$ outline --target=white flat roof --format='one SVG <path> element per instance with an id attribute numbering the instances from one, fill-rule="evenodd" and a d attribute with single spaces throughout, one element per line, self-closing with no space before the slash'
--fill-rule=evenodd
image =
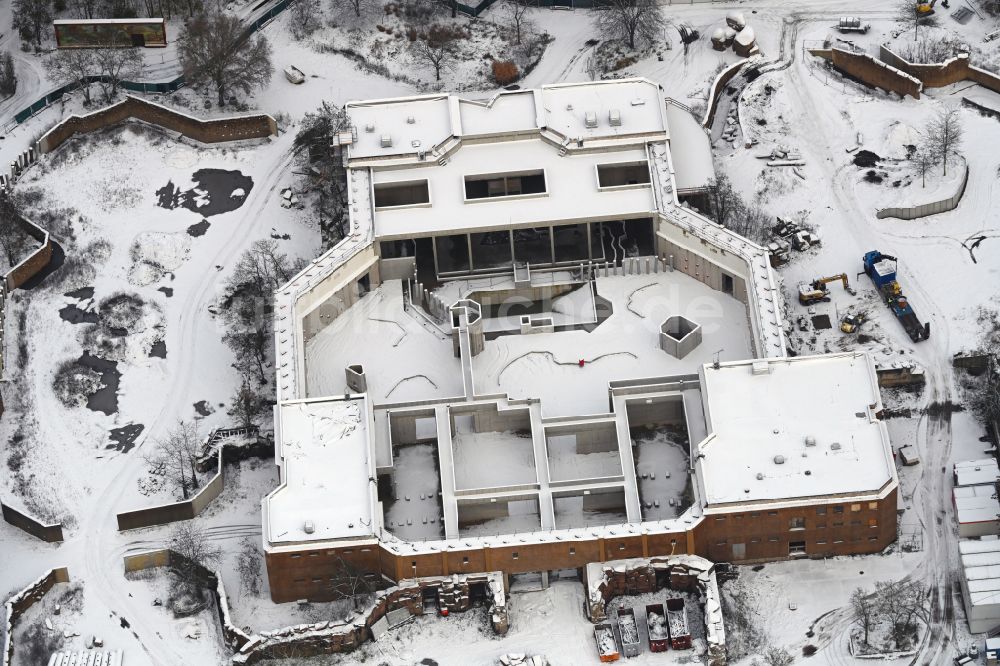
<path id="1" fill-rule="evenodd" d="M 373 170 L 374 184 L 428 179 L 431 206 L 376 210 L 374 217 L 376 238 L 408 238 L 416 235 L 439 234 L 460 230 L 484 231 L 549 223 L 570 222 L 581 219 L 606 220 L 653 216 L 656 207 L 650 186 L 598 191 L 596 165 L 620 162 L 648 161 L 645 150 L 637 148 L 595 153 L 559 155 L 558 148 L 538 138 L 517 141 L 461 146 L 444 167 L 432 162 L 421 168 Z M 520 197 L 502 197 L 465 201 L 465 176 L 531 171 L 540 169 L 545 172 L 546 194 Z"/>
<path id="2" fill-rule="evenodd" d="M 787 500 L 832 495 L 875 494 L 896 478 L 886 426 L 874 416 L 882 407 L 873 361 L 864 353 L 844 354 L 722 363 L 718 368 L 706 364 L 702 372 L 709 436 L 699 448 L 698 474 L 706 504 Z M 807 436 L 815 439 L 815 445 L 807 445 Z"/>
<path id="3" fill-rule="evenodd" d="M 534 130 L 538 127 L 535 103 L 535 92 L 531 90 L 501 93 L 487 102 L 481 102 L 469 100 L 459 100 L 459 107 L 463 136 L 490 135 Z"/>
<path id="4" fill-rule="evenodd" d="M 953 489 L 953 496 L 958 522 L 964 524 L 986 522 L 995 522 L 1000 520 L 1000 502 L 997 498 L 996 486 L 990 484 L 958 487 Z"/>
<path id="5" fill-rule="evenodd" d="M 1000 469 L 996 460 L 991 458 L 963 461 L 954 464 L 955 486 L 964 486 L 993 483 L 1000 479 Z"/>
<path id="6" fill-rule="evenodd" d="M 622 136 L 666 131 L 663 90 L 656 84 L 646 79 L 622 79 L 624 80 L 542 86 L 541 93 L 546 126 L 572 139 Z M 590 128 L 586 126 L 586 115 L 591 112 L 596 116 L 597 126 Z M 621 120 L 620 126 L 611 125 L 609 114 L 617 110 Z"/>
<path id="7" fill-rule="evenodd" d="M 959 550 L 963 574 L 967 582 L 969 593 L 969 598 L 973 606 L 987 606 L 1000 604 L 1000 540 L 984 538 L 976 540 L 959 540 Z"/>
<path id="8" fill-rule="evenodd" d="M 376 497 L 375 484 L 369 481 L 375 475 L 370 443 L 366 397 L 355 396 L 348 399 L 297 400 L 282 403 L 278 409 L 277 450 L 282 472 L 282 484 L 266 498 L 266 539 L 269 544 L 333 539 L 356 538 L 372 534 L 375 527 L 372 522 Z M 312 522 L 313 532 L 306 532 L 306 521 Z"/>
<path id="9" fill-rule="evenodd" d="M 352 124 L 357 129 L 357 138 L 349 151 L 352 158 L 414 153 L 418 150 L 430 151 L 433 146 L 451 137 L 453 133 L 448 94 L 412 97 L 364 102 L 349 102 L 347 108 Z M 382 136 L 388 136 L 393 144 L 389 147 L 382 147 Z M 420 141 L 420 146 L 414 146 L 413 141 Z"/>

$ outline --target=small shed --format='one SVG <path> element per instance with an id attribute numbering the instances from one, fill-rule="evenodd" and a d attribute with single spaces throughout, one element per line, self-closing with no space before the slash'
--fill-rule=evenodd
<path id="1" fill-rule="evenodd" d="M 920 462 L 917 448 L 911 445 L 907 445 L 899 448 L 899 454 L 903 465 L 908 466 L 916 465 Z"/>

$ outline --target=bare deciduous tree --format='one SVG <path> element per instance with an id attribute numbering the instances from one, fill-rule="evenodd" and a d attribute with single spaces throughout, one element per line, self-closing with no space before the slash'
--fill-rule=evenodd
<path id="1" fill-rule="evenodd" d="M 910 157 L 913 172 L 921 178 L 922 183 L 922 187 L 926 187 L 926 176 L 930 169 L 936 161 L 933 150 L 927 141 L 917 146 L 914 152 Z"/>
<path id="2" fill-rule="evenodd" d="M 186 521 L 179 524 L 171 533 L 168 543 L 169 549 L 181 556 L 177 561 L 172 561 L 171 566 L 181 583 L 190 591 L 198 590 L 203 583 L 199 570 L 199 565 L 210 570 L 217 566 L 222 556 L 222 550 L 211 543 L 206 532 L 194 521 Z"/>
<path id="3" fill-rule="evenodd" d="M 731 230 L 755 242 L 760 242 L 764 240 L 770 219 L 769 214 L 757 203 L 749 204 L 745 202 L 724 173 L 720 173 L 709 185 L 708 198 L 711 214 L 718 223 Z"/>
<path id="4" fill-rule="evenodd" d="M 86 78 L 92 76 L 98 71 L 94 50 L 90 49 L 58 49 L 43 61 L 46 72 L 53 81 L 62 85 L 76 83 L 82 88 L 84 95 L 84 102 L 87 106 L 91 103 L 90 84 Z"/>
<path id="5" fill-rule="evenodd" d="M 874 596 L 867 594 L 863 588 L 859 587 L 852 592 L 850 600 L 852 612 L 853 620 L 864 631 L 864 642 L 867 646 L 869 639 L 870 631 L 875 623 L 877 614 L 877 605 Z"/>
<path id="6" fill-rule="evenodd" d="M 8 266 L 12 267 L 16 265 L 27 251 L 30 239 L 25 233 L 21 224 L 22 216 L 18 205 L 5 190 L 0 190 L 0 249 L 4 253 Z"/>
<path id="7" fill-rule="evenodd" d="M 17 31 L 24 40 L 34 42 L 35 46 L 40 46 L 43 32 L 52 21 L 51 0 L 13 0 L 12 9 L 12 28 Z"/>
<path id="8" fill-rule="evenodd" d="M 334 565 L 335 574 L 331 579 L 331 587 L 335 595 L 344 598 L 351 598 L 353 609 L 357 611 L 363 608 L 372 601 L 376 589 L 372 582 L 371 577 L 366 575 L 341 557 L 337 555 Z"/>
<path id="9" fill-rule="evenodd" d="M 229 414 L 237 419 L 238 426 L 245 428 L 252 428 L 257 418 L 263 411 L 263 402 L 261 397 L 252 387 L 248 377 L 244 377 L 243 384 L 235 391 L 231 400 L 232 404 Z"/>
<path id="10" fill-rule="evenodd" d="M 320 27 L 322 21 L 319 0 L 295 0 L 290 7 L 290 22 L 292 34 L 295 39 L 301 39 L 310 35 Z"/>
<path id="11" fill-rule="evenodd" d="M 307 113 L 301 122 L 300 129 L 295 138 L 295 150 L 306 150 L 311 168 L 310 187 L 316 190 L 319 196 L 314 200 L 314 209 L 319 219 L 324 246 L 332 246 L 346 235 L 349 219 L 347 212 L 348 197 L 346 171 L 342 154 L 331 147 L 339 133 L 351 128 L 350 120 L 343 109 L 324 101 L 315 113 Z"/>
<path id="12" fill-rule="evenodd" d="M 96 71 L 101 77 L 98 83 L 106 103 L 110 103 L 114 101 L 123 80 L 140 78 L 142 72 L 144 60 L 140 50 L 130 45 L 122 44 L 112 40 L 108 45 L 94 50 L 94 63 Z"/>
<path id="13" fill-rule="evenodd" d="M 503 0 L 499 14 L 502 23 L 506 25 L 514 37 L 514 43 L 519 46 L 522 42 L 522 37 L 532 29 L 532 25 L 529 17 L 529 3 L 525 0 Z"/>
<path id="14" fill-rule="evenodd" d="M 179 491 L 185 501 L 196 490 L 199 484 L 196 467 L 196 459 L 199 452 L 200 441 L 196 424 L 192 422 L 179 421 L 176 427 L 155 441 L 153 449 L 144 456 L 150 474 L 162 477 L 167 485 L 175 492 Z"/>
<path id="15" fill-rule="evenodd" d="M 265 37 L 259 36 L 241 43 L 244 27 L 237 16 L 220 10 L 213 10 L 198 15 L 190 20 L 178 39 L 178 51 L 185 77 L 191 82 L 212 84 L 218 95 L 218 104 L 224 107 L 228 91 L 236 89 L 248 95 L 255 88 L 265 86 L 270 80 L 273 69 L 271 61 L 271 46 Z"/>
<path id="16" fill-rule="evenodd" d="M 912 28 L 914 32 L 914 39 L 917 40 L 919 27 L 924 26 L 930 26 L 936 24 L 936 18 L 931 14 L 925 11 L 920 11 L 930 3 L 922 0 L 898 0 L 896 7 L 896 20 L 903 25 L 904 31 L 908 30 Z"/>
<path id="17" fill-rule="evenodd" d="M 958 108 L 952 107 L 940 109 L 929 123 L 927 129 L 928 140 L 931 152 L 943 165 L 943 173 L 947 175 L 947 165 L 950 160 L 960 155 L 960 150 L 964 132 L 961 121 Z"/>
<path id="18" fill-rule="evenodd" d="M 240 590 L 241 596 L 259 594 L 262 577 L 261 572 L 261 555 L 255 541 L 249 537 L 244 537 L 240 543 L 240 551 L 237 558 L 237 569 L 240 580 Z"/>
<path id="19" fill-rule="evenodd" d="M 876 583 L 875 594 L 878 611 L 891 628 L 893 640 L 897 649 L 905 649 L 909 644 L 908 637 L 916 632 L 916 620 L 919 619 L 925 622 L 929 620 L 929 588 L 923 583 L 907 580 L 881 581 Z"/>
<path id="20" fill-rule="evenodd" d="M 631 49 L 648 46 L 662 35 L 665 23 L 661 9 L 656 0 L 608 0 L 602 4 L 602 10 L 596 13 L 596 21 L 598 29 L 605 38 L 625 41 Z"/>
<path id="21" fill-rule="evenodd" d="M 770 646 L 766 648 L 762 656 L 767 666 L 789 666 L 794 662 L 794 658 L 783 648 Z"/>
<path id="22" fill-rule="evenodd" d="M 450 27 L 436 24 L 430 27 L 425 38 L 419 38 L 412 43 L 411 51 L 416 59 L 431 67 L 434 71 L 436 81 L 440 81 L 441 72 L 447 70 L 450 66 L 454 57 L 453 50 L 453 43 L 455 39 L 455 33 Z"/>
<path id="23" fill-rule="evenodd" d="M 5 96 L 13 95 L 17 87 L 17 78 L 13 58 L 9 51 L 4 51 L 0 57 L 0 95 Z"/>
<path id="24" fill-rule="evenodd" d="M 374 0 L 331 0 L 335 15 L 339 17 L 343 20 L 350 21 L 357 24 L 367 19 L 371 16 L 376 5 Z"/>

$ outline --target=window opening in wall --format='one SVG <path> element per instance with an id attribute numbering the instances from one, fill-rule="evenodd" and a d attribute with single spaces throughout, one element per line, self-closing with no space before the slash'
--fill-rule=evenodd
<path id="1" fill-rule="evenodd" d="M 417 181 L 412 181 L 389 183 L 376 183 L 373 187 L 375 208 L 388 208 L 426 204 L 430 203 L 428 183 L 426 179 Z"/>
<path id="2" fill-rule="evenodd" d="M 646 184 L 650 182 L 649 168 L 647 162 L 605 164 L 597 166 L 598 180 L 598 186 L 602 188 L 619 187 L 641 184 Z"/>
<path id="3" fill-rule="evenodd" d="M 818 507 L 816 510 L 817 515 L 826 515 L 827 511 L 826 507 Z"/>
<path id="4" fill-rule="evenodd" d="M 357 282 L 358 292 L 359 297 L 365 295 L 369 293 L 371 289 L 370 282 L 370 275 L 366 273 L 365 275 L 360 278 Z"/>
<path id="5" fill-rule="evenodd" d="M 789 544 L 789 555 L 798 555 L 806 553 L 806 545 L 805 541 L 790 541 Z"/>
<path id="6" fill-rule="evenodd" d="M 544 173 L 541 169 L 521 172 L 470 176 L 465 176 L 465 195 L 467 200 L 546 193 L 546 185 Z"/>
<path id="7" fill-rule="evenodd" d="M 789 526 L 790 530 L 800 530 L 805 529 L 805 519 L 801 517 L 797 517 L 790 519 Z"/>
<path id="8" fill-rule="evenodd" d="M 733 295 L 734 291 L 734 281 L 733 277 L 727 274 L 723 273 L 722 276 L 722 291 L 729 295 Z"/>
<path id="9" fill-rule="evenodd" d="M 841 514 L 845 511 L 843 506 L 836 506 L 834 507 L 833 508 L 833 512 L 836 514 Z"/>
<path id="10" fill-rule="evenodd" d="M 518 553 L 519 552 L 513 552 L 512 555 L 512 559 L 517 560 L 519 556 Z"/>

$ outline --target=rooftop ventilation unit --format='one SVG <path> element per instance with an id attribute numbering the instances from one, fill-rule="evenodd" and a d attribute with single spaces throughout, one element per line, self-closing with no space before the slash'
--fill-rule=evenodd
<path id="1" fill-rule="evenodd" d="M 841 449 L 841 444 L 837 442 L 834 442 L 830 444 L 830 449 L 835 451 Z"/>
<path id="2" fill-rule="evenodd" d="M 304 524 L 303 529 L 306 534 L 313 534 L 315 531 L 315 526 L 313 520 L 306 520 Z"/>
<path id="3" fill-rule="evenodd" d="M 810 447 L 814 447 L 817 445 L 816 438 L 810 435 L 805 437 L 805 446 Z"/>
<path id="4" fill-rule="evenodd" d="M 644 100 L 640 98 L 636 98 L 631 101 L 631 105 L 634 106 L 641 106 L 645 105 L 645 100 Z"/>
<path id="5" fill-rule="evenodd" d="M 758 472 L 756 475 L 756 479 L 759 480 L 763 480 L 764 478 L 764 477 L 763 473 Z"/>
<path id="6" fill-rule="evenodd" d="M 375 127 L 374 123 L 367 123 L 365 127 L 366 132 L 370 133 L 374 132 L 375 128 Z"/>
<path id="7" fill-rule="evenodd" d="M 387 134 L 383 134 L 380 140 L 380 144 L 382 148 L 388 148 L 392 147 L 392 140 L 391 136 Z"/>
<path id="8" fill-rule="evenodd" d="M 780 465 L 785 463 L 785 457 L 782 455 L 778 455 L 774 456 L 773 460 L 776 465 Z"/>
<path id="9" fill-rule="evenodd" d="M 754 361 L 751 366 L 752 375 L 757 376 L 762 375 L 769 374 L 770 370 L 770 364 L 766 361 Z"/>
<path id="10" fill-rule="evenodd" d="M 411 147 L 416 148 L 420 148 L 421 144 L 421 140 L 412 140 L 411 143 Z"/>
<path id="11" fill-rule="evenodd" d="M 415 124 L 415 120 L 414 116 L 408 116 L 406 120 L 407 124 Z"/>
<path id="12" fill-rule="evenodd" d="M 620 127 L 622 123 L 620 111 L 617 109 L 611 109 L 609 112 L 609 122 L 610 126 L 615 127 Z"/>
<path id="13" fill-rule="evenodd" d="M 585 126 L 591 129 L 596 128 L 598 125 L 597 117 L 596 113 L 592 112 L 585 112 Z"/>

